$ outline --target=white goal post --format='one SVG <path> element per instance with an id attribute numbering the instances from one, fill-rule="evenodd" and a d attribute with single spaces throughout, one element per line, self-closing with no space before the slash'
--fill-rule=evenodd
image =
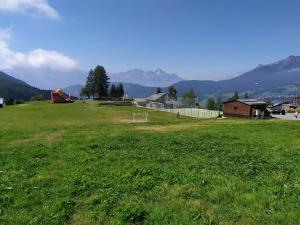
<path id="1" fill-rule="evenodd" d="M 146 121 L 147 123 L 148 119 L 148 113 L 133 113 L 132 117 L 132 121 L 134 122 L 139 121 Z"/>

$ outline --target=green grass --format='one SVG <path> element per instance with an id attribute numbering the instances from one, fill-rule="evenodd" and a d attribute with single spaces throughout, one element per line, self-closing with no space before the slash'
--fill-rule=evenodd
<path id="1" fill-rule="evenodd" d="M 267 121 L 231 119 L 223 120 L 200 120 L 189 118 L 176 119 L 176 115 L 162 112 L 149 111 L 150 122 L 146 123 L 130 123 L 132 113 L 146 110 L 133 107 L 120 107 L 89 105 L 83 106 L 79 103 L 64 105 L 53 105 L 45 103 L 33 103 L 24 105 L 9 107 L 0 110 L 0 224 L 145 224 L 293 224 L 300 224 L 300 123 L 276 120 Z"/>

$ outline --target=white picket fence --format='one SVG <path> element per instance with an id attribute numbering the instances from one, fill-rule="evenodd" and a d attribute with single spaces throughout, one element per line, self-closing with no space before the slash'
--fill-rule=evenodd
<path id="1" fill-rule="evenodd" d="M 157 107 L 155 108 L 149 108 L 155 110 L 167 112 L 173 113 L 186 116 L 197 118 L 205 118 L 207 119 L 212 118 L 216 118 L 218 117 L 220 112 L 219 111 L 203 109 L 195 108 L 177 108 L 173 109 L 169 108 Z"/>

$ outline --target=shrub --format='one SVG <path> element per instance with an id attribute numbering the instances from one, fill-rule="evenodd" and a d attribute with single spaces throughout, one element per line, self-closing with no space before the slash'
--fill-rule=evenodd
<path id="1" fill-rule="evenodd" d="M 25 101 L 23 100 L 16 100 L 15 104 L 24 104 Z"/>
<path id="2" fill-rule="evenodd" d="M 13 105 L 17 102 L 15 101 L 17 100 L 10 98 L 6 100 L 5 103 L 7 105 Z"/>
<path id="3" fill-rule="evenodd" d="M 42 101 L 43 99 L 43 97 L 40 93 L 39 95 L 33 96 L 31 99 L 31 101 Z"/>

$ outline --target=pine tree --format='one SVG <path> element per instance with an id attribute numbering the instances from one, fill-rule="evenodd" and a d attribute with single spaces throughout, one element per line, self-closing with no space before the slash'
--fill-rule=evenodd
<path id="1" fill-rule="evenodd" d="M 125 93 L 124 92 L 123 84 L 121 82 L 119 85 L 119 97 L 123 97 Z"/>
<path id="2" fill-rule="evenodd" d="M 99 66 L 98 64 L 94 70 L 94 76 L 96 91 L 98 95 L 99 99 L 104 98 L 108 96 L 109 81 L 109 77 L 106 74 L 106 72 L 103 66 Z"/>
<path id="3" fill-rule="evenodd" d="M 235 91 L 234 95 L 230 98 L 228 99 L 231 101 L 239 99 L 239 95 L 237 91 Z"/>
<path id="4" fill-rule="evenodd" d="M 96 93 L 95 86 L 96 86 L 95 83 L 94 75 L 94 71 L 91 69 L 89 72 L 86 83 L 84 92 L 87 94 L 88 91 L 88 96 L 90 99 L 90 96 L 95 97 L 95 91 Z"/>
<path id="5" fill-rule="evenodd" d="M 110 88 L 110 92 L 109 90 L 110 94 L 110 97 L 115 98 L 116 96 L 117 88 L 113 83 Z"/>
<path id="6" fill-rule="evenodd" d="M 249 98 L 248 93 L 249 92 L 246 92 L 244 98 L 244 99 L 248 99 Z"/>

